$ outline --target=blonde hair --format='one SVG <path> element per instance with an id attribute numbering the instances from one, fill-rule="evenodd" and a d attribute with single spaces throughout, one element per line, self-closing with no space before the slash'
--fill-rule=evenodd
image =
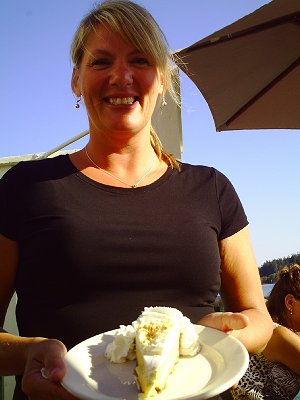
<path id="1" fill-rule="evenodd" d="M 293 264 L 285 267 L 278 272 L 278 276 L 277 281 L 274 286 L 271 292 L 267 302 L 267 307 L 271 316 L 272 316 L 273 320 L 284 326 L 288 326 L 287 315 L 285 304 L 285 299 L 286 295 L 291 294 L 296 298 L 300 300 L 300 266 L 297 264 Z"/>
<path id="2" fill-rule="evenodd" d="M 106 24 L 126 41 L 142 52 L 150 56 L 155 62 L 163 78 L 163 94 L 168 91 L 173 101 L 179 106 L 179 86 L 177 70 L 174 66 L 173 57 L 169 47 L 165 36 L 151 14 L 143 7 L 129 0 L 106 0 L 99 4 L 87 15 L 81 21 L 74 36 L 71 47 L 71 57 L 75 69 L 79 68 L 81 64 L 85 50 L 85 44 L 90 33 L 95 30 L 99 24 Z M 165 151 L 160 140 L 152 125 L 150 131 L 152 146 L 160 159 L 164 158 L 173 167 L 179 169 L 179 162 L 169 153 Z"/>

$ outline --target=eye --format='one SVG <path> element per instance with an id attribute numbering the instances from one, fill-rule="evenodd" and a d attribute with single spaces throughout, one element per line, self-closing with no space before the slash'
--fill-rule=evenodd
<path id="1" fill-rule="evenodd" d="M 94 68 L 95 69 L 102 69 L 108 67 L 111 63 L 111 61 L 107 58 L 100 57 L 102 58 L 97 58 L 93 60 L 89 63 L 89 66 Z"/>
<path id="2" fill-rule="evenodd" d="M 132 61 L 135 64 L 139 66 L 147 66 L 151 65 L 151 64 L 148 58 L 147 57 L 143 57 L 139 56 L 140 57 L 134 57 Z"/>

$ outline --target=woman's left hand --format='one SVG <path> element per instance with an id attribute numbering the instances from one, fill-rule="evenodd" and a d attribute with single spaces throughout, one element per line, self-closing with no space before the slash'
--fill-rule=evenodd
<path id="1" fill-rule="evenodd" d="M 248 326 L 251 320 L 245 315 L 241 313 L 223 312 L 217 312 L 215 313 L 209 314 L 204 317 L 198 321 L 198 324 L 209 327 L 231 334 L 236 337 L 238 337 L 238 331 Z M 234 389 L 239 385 L 237 381 L 230 389 Z"/>
<path id="2" fill-rule="evenodd" d="M 217 312 L 215 313 L 209 314 L 205 316 L 198 321 L 198 324 L 213 328 L 228 333 L 232 334 L 233 331 L 240 330 L 247 327 L 250 322 L 249 317 L 241 313 L 225 312 Z M 233 336 L 239 336 L 237 334 Z"/>

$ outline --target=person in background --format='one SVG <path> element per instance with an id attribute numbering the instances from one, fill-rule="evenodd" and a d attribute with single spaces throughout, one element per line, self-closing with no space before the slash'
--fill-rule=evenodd
<path id="1" fill-rule="evenodd" d="M 296 263 L 288 267 L 283 268 L 278 274 L 278 279 L 273 288 L 267 301 L 267 307 L 274 322 L 274 328 L 272 336 L 266 347 L 262 353 L 253 355 L 250 359 L 249 367 L 244 376 L 240 381 L 238 386 L 232 393 L 234 399 L 257 399 L 280 400 L 289 400 L 294 399 L 300 389 L 300 339 L 299 335 L 300 329 L 300 267 Z"/>
<path id="2" fill-rule="evenodd" d="M 174 65 L 166 39 L 152 16 L 142 6 L 130 1 L 115 0 L 101 2 L 82 21 L 75 34 L 72 46 L 73 73 L 72 90 L 77 97 L 76 108 L 85 105 L 89 123 L 89 138 L 86 147 L 74 153 L 36 161 L 22 162 L 8 171 L 0 182 L 0 320 L 2 326 L 11 296 L 16 291 L 18 297 L 16 316 L 20 337 L 3 330 L 0 334 L 0 375 L 17 375 L 14 400 L 71 400 L 76 398 L 59 385 L 66 371 L 63 358 L 67 350 L 91 336 L 129 324 L 136 319 L 145 306 L 169 306 L 178 308 L 195 323 L 200 323 L 221 330 L 238 338 L 250 352 L 261 352 L 272 334 L 272 322 L 266 308 L 256 263 L 251 244 L 245 212 L 231 183 L 222 173 L 211 167 L 188 165 L 177 160 L 163 148 L 151 124 L 152 115 L 157 102 L 164 108 L 166 91 L 176 100 L 173 77 Z M 213 304 L 220 291 L 227 311 L 214 314 Z"/>

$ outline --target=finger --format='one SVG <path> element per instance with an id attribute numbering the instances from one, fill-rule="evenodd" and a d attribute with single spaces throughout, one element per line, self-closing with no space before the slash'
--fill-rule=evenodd
<path id="1" fill-rule="evenodd" d="M 43 374 L 47 379 L 53 382 L 59 382 L 65 376 L 66 368 L 64 362 L 64 356 L 67 351 L 64 345 L 59 341 L 55 340 L 51 340 L 47 342 L 48 349 L 44 361 Z"/>
<path id="2" fill-rule="evenodd" d="M 250 322 L 249 318 L 245 315 L 240 313 L 224 313 L 223 318 L 223 322 L 225 329 L 225 331 L 238 330 L 242 329 L 248 326 Z"/>
<path id="3" fill-rule="evenodd" d="M 209 314 L 201 319 L 198 323 L 202 325 L 217 329 L 226 332 L 233 330 L 239 330 L 245 328 L 249 323 L 249 318 L 241 313 L 223 312 L 218 312 L 211 314 Z"/>

